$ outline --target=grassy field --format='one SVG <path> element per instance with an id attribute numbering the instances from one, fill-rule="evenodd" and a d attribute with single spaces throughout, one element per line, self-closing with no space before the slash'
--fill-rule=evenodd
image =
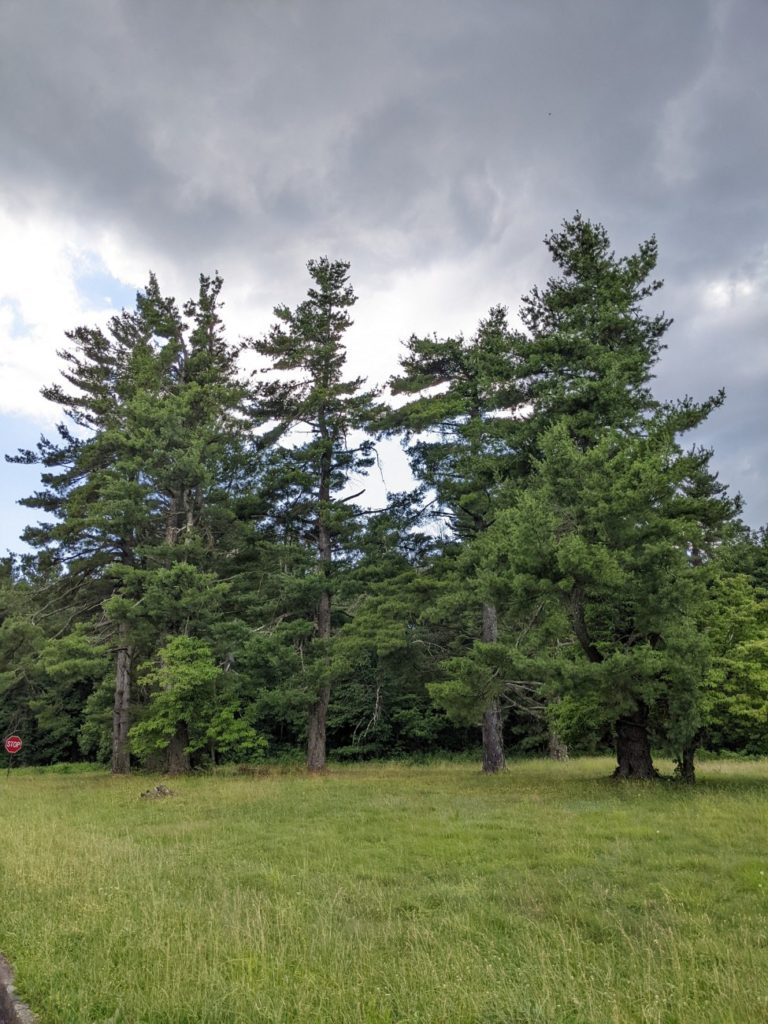
<path id="1" fill-rule="evenodd" d="M 172 783 L 177 795 L 163 800 L 138 799 L 158 779 L 48 774 L 17 770 L 0 778 L 0 948 L 15 965 L 20 992 L 46 1024 L 258 1024 L 262 1022 L 547 1024 L 763 1024 L 768 1020 L 768 763 L 708 763 L 693 790 L 668 784 L 616 784 L 607 780 L 609 761 L 579 760 L 563 765 L 538 761 L 515 763 L 503 777 L 487 778 L 467 763 L 418 767 L 375 765 L 334 769 L 318 780 L 299 774 L 228 778 L 195 777 Z"/>

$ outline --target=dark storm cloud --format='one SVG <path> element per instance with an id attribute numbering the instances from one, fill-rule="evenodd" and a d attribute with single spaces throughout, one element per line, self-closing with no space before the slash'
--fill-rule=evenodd
<path id="1" fill-rule="evenodd" d="M 61 201 L 97 215 L 141 221 L 141 230 L 167 245 L 181 239 L 200 252 L 210 243 L 208 206 L 234 211 L 214 232 L 215 240 L 240 244 L 243 220 L 272 238 L 283 233 L 281 215 L 285 208 L 302 211 L 306 233 L 322 235 L 346 218 L 352 235 L 385 223 L 409 232 L 418 225 L 424 244 L 481 245 L 489 224 L 481 203 L 477 218 L 468 215 L 463 193 L 484 177 L 504 191 L 521 187 L 534 169 L 545 206 L 558 197 L 592 200 L 614 181 L 641 174 L 636 149 L 651 151 L 659 103 L 689 81 L 707 52 L 707 21 L 686 16 L 685 5 L 656 4 L 651 19 L 631 3 L 551 4 L 367 3 L 72 3 L 59 7 L 27 1 L 10 5 L 4 24 L 5 174 L 58 192 Z"/>
<path id="2" fill-rule="evenodd" d="M 768 5 L 761 0 L 650 0 L 514 3 L 498 0 L 469 4 L 453 0 L 200 1 L 74 0 L 59 6 L 43 0 L 5 0 L 0 30 L 1 175 L 4 195 L 17 207 L 63 209 L 98 230 L 108 228 L 150 256 L 157 251 L 191 275 L 218 265 L 229 281 L 254 279 L 253 289 L 277 302 L 287 297 L 284 282 L 301 282 L 303 260 L 325 251 L 351 258 L 357 288 L 434 265 L 479 260 L 504 302 L 516 307 L 520 292 L 548 272 L 540 238 L 577 208 L 606 224 L 620 253 L 655 231 L 660 241 L 667 309 L 677 318 L 658 383 L 665 395 L 704 395 L 724 383 L 730 400 L 708 428 L 725 477 L 747 491 L 755 522 L 768 518 L 768 499 L 755 466 L 765 466 L 765 349 L 766 201 L 768 63 L 761 52 L 768 34 Z"/>

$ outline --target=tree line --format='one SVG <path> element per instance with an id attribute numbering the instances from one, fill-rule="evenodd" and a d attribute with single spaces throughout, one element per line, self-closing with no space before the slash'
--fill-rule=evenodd
<path id="1" fill-rule="evenodd" d="M 0 587 L 0 730 L 24 732 L 29 763 L 100 758 L 121 774 L 136 764 L 172 772 L 226 762 L 249 763 L 304 748 L 309 770 L 322 771 L 328 755 L 355 758 L 481 748 L 485 772 L 502 770 L 508 753 L 616 750 L 618 778 L 653 778 L 653 749 L 674 756 L 681 777 L 692 782 L 697 747 L 768 754 L 768 537 L 743 526 L 740 505 L 710 468 L 711 451 L 683 441 L 725 397 L 660 402 L 650 387 L 672 321 L 648 308 L 659 289 L 655 238 L 627 257 L 616 257 L 605 229 L 578 214 L 544 239 L 554 265 L 553 276 L 522 299 L 517 328 L 503 305 L 492 308 L 471 335 L 411 337 L 385 394 L 345 375 L 345 337 L 356 300 L 345 261 L 310 260 L 308 295 L 294 308 L 279 304 L 267 335 L 233 344 L 224 337 L 220 277 L 201 276 L 197 296 L 180 307 L 151 277 L 132 309 L 113 317 L 106 329 L 78 327 L 60 354 L 63 378 L 42 391 L 61 412 L 56 434 L 6 459 L 41 466 L 41 489 L 22 502 L 41 519 L 22 534 L 32 553 L 5 560 Z M 373 510 L 360 502 L 382 438 L 400 437 L 413 470 L 414 486 Z M 245 373 L 243 352 L 258 355 L 261 370 Z"/>

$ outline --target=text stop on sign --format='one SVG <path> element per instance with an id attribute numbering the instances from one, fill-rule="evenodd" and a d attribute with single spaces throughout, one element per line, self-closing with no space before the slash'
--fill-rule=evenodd
<path id="1" fill-rule="evenodd" d="M 20 737 L 14 735 L 6 738 L 4 742 L 5 749 L 7 753 L 12 755 L 18 753 L 22 747 L 22 741 Z"/>

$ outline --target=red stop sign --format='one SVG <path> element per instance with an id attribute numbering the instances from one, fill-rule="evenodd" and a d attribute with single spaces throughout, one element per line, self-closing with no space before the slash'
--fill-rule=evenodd
<path id="1" fill-rule="evenodd" d="M 4 742 L 5 749 L 10 755 L 17 754 L 21 749 L 23 744 L 21 738 L 15 734 L 6 738 Z"/>

